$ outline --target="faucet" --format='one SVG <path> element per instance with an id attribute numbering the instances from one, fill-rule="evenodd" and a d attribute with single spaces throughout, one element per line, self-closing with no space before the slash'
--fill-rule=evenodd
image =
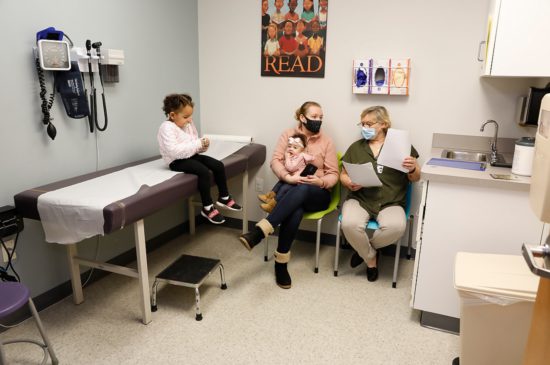
<path id="1" fill-rule="evenodd" d="M 483 132 L 486 125 L 490 123 L 494 123 L 495 127 L 495 131 L 493 139 L 491 142 L 491 164 L 493 164 L 498 161 L 497 160 L 497 149 L 498 129 L 498 124 L 496 121 L 492 120 L 488 120 L 482 124 L 480 130 L 482 132 Z"/>

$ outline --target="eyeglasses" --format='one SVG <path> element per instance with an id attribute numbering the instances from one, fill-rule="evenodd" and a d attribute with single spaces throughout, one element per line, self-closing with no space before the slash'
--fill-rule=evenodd
<path id="1" fill-rule="evenodd" d="M 370 128 L 371 127 L 375 125 L 376 124 L 378 124 L 378 121 L 374 121 L 364 122 L 361 121 L 357 123 L 357 126 L 368 127 Z"/>

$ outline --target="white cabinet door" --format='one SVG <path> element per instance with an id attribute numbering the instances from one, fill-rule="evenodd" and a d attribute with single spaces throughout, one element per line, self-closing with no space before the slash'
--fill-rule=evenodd
<path id="1" fill-rule="evenodd" d="M 421 240 L 417 255 L 414 279 L 413 308 L 447 316 L 459 318 L 459 298 L 454 285 L 454 260 L 457 252 L 495 253 L 521 255 L 521 247 L 523 243 L 536 244 L 540 242 L 543 225 L 532 212 L 529 204 L 527 191 L 517 191 L 430 181 L 428 185 L 425 214 Z"/>
<path id="2" fill-rule="evenodd" d="M 550 48 L 548 44 L 550 40 L 550 0 L 493 0 L 489 9 L 487 44 L 484 72 L 485 75 L 498 76 L 550 77 Z"/>

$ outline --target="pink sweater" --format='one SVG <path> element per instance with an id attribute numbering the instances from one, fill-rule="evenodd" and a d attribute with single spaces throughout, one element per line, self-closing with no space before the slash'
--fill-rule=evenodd
<path id="1" fill-rule="evenodd" d="M 159 145 L 159 150 L 162 157 L 166 164 L 169 164 L 175 160 L 188 158 L 198 153 L 202 146 L 201 140 L 198 136 L 197 130 L 192 122 L 181 128 L 171 121 L 168 120 L 163 122 L 159 128 L 157 138 Z"/>
<path id="2" fill-rule="evenodd" d="M 321 178 L 324 182 L 324 187 L 328 189 L 334 186 L 337 182 L 339 177 L 337 157 L 335 148 L 331 138 L 323 133 L 322 129 L 319 133 L 308 138 L 305 152 L 315 158 L 311 163 L 318 168 L 315 175 Z M 297 127 L 293 129 L 287 129 L 281 134 L 274 151 L 270 166 L 275 175 L 281 180 L 290 172 L 285 167 L 285 153 L 288 143 L 288 138 L 297 133 L 305 134 L 301 128 Z"/>
<path id="3" fill-rule="evenodd" d="M 285 160 L 285 167 L 287 171 L 293 175 L 301 173 L 305 167 L 307 163 L 314 160 L 314 157 L 308 154 L 302 152 L 297 155 L 292 155 L 288 152 L 285 152 L 286 155 Z"/>

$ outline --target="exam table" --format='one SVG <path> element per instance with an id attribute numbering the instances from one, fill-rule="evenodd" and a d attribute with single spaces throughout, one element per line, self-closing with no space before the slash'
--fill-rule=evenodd
<path id="1" fill-rule="evenodd" d="M 195 234 L 195 212 L 192 197 L 198 192 L 197 185 L 197 176 L 188 174 L 180 173 L 161 183 L 151 186 L 142 186 L 137 193 L 120 200 L 114 201 L 103 208 L 103 230 L 105 235 L 111 233 L 133 224 L 137 261 L 137 269 L 91 260 L 77 256 L 77 243 L 70 243 L 66 244 L 74 304 L 80 304 L 84 300 L 80 275 L 80 265 L 96 268 L 139 279 L 140 295 L 140 304 L 142 312 L 142 321 L 145 325 L 151 321 L 150 295 L 145 241 L 144 218 L 158 211 L 179 199 L 189 199 L 189 213 L 190 233 Z M 40 195 L 77 184 L 131 167 L 157 160 L 160 156 L 150 158 L 56 182 L 24 191 L 14 196 L 15 205 L 19 214 L 28 219 L 40 220 L 40 214 L 37 206 Z M 223 159 L 228 179 L 242 175 L 242 232 L 246 232 L 248 225 L 247 215 L 248 171 L 263 164 L 266 158 L 266 146 L 254 143 L 250 143 Z"/>

